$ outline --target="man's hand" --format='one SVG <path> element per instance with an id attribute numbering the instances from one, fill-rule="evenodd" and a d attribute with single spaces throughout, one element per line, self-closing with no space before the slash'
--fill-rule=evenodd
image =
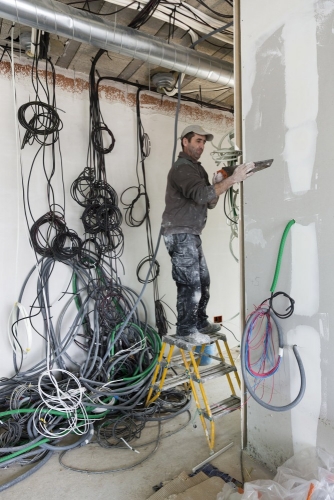
<path id="1" fill-rule="evenodd" d="M 220 196 L 220 195 L 228 190 L 233 184 L 241 182 L 253 175 L 252 170 L 255 166 L 253 162 L 242 164 L 237 167 L 236 168 L 231 176 L 224 179 L 220 182 L 215 183 L 214 186 L 216 196 Z"/>
<path id="2" fill-rule="evenodd" d="M 216 172 L 213 174 L 212 183 L 213 185 L 217 183 L 222 181 L 223 180 L 223 176 L 221 172 Z"/>
<path id="3" fill-rule="evenodd" d="M 249 163 L 242 164 L 237 167 L 236 168 L 232 176 L 233 183 L 237 183 L 243 181 L 247 178 L 253 175 L 253 174 L 252 170 L 255 166 L 253 162 L 247 162 Z"/>

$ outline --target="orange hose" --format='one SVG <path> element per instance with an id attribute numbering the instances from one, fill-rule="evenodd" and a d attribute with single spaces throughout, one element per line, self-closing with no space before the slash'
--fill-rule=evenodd
<path id="1" fill-rule="evenodd" d="M 311 482 L 308 493 L 307 498 L 306 500 L 310 500 L 313 493 L 315 489 L 315 485 L 312 483 Z"/>

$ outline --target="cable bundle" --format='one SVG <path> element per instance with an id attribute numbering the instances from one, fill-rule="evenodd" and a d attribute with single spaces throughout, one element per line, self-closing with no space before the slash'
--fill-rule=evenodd
<path id="1" fill-rule="evenodd" d="M 63 215 L 56 212 L 49 212 L 38 219 L 32 226 L 30 230 L 30 237 L 32 245 L 36 253 L 44 257 L 54 257 L 55 260 L 62 261 L 77 257 L 80 253 L 82 244 L 81 240 L 75 231 L 68 229 L 64 220 Z"/>
<path id="2" fill-rule="evenodd" d="M 111 152 L 113 149 L 115 144 L 115 140 L 114 136 L 108 127 L 103 123 L 101 124 L 95 124 L 93 129 L 91 133 L 91 138 L 94 149 L 99 153 L 103 154 L 107 154 Z M 109 146 L 107 147 L 103 147 L 102 144 L 103 143 L 102 138 L 102 132 L 106 132 L 109 136 L 111 141 Z"/>
<path id="3" fill-rule="evenodd" d="M 58 261 L 62 261 L 77 257 L 81 251 L 82 242 L 78 235 L 72 230 L 66 229 L 55 236 L 52 243 L 52 250 L 54 258 Z"/>
<path id="4" fill-rule="evenodd" d="M 150 19 L 158 6 L 160 2 L 160 0 L 149 0 L 149 1 L 128 25 L 129 27 L 134 29 L 138 29 Z"/>
<path id="5" fill-rule="evenodd" d="M 80 264 L 87 268 L 93 268 L 98 266 L 100 262 L 102 254 L 101 244 L 97 238 L 86 238 L 82 243 L 79 252 L 78 257 Z"/>
<path id="6" fill-rule="evenodd" d="M 67 230 L 65 221 L 62 216 L 54 212 L 48 212 L 48 213 L 39 218 L 32 226 L 30 230 L 30 236 L 33 247 L 36 252 L 44 257 L 51 257 L 53 254 L 52 246 L 55 238 Z M 44 229 L 44 233 L 43 235 L 42 229 Z"/>
<path id="7" fill-rule="evenodd" d="M 299 369 L 301 380 L 299 393 L 291 403 L 281 406 L 276 406 L 264 401 L 256 392 L 257 389 L 262 381 L 274 375 L 279 369 L 283 355 L 283 351 L 284 347 L 282 330 L 276 318 L 284 319 L 290 317 L 293 313 L 294 307 L 294 300 L 283 292 L 275 292 L 278 279 L 285 244 L 288 233 L 295 220 L 291 220 L 287 225 L 282 236 L 277 261 L 275 272 L 271 289 L 271 297 L 263 302 L 249 317 L 242 337 L 241 348 L 241 365 L 243 377 L 248 391 L 253 398 L 262 406 L 273 411 L 287 411 L 293 408 L 300 402 L 304 395 L 306 387 L 306 381 L 304 367 L 296 346 L 293 346 L 293 350 Z M 288 299 L 290 303 L 285 313 L 277 313 L 273 308 L 273 299 L 281 294 Z M 275 331 L 277 336 L 277 341 L 273 340 Z M 248 375 L 254 378 L 253 382 L 249 379 Z M 252 359 L 251 354 L 252 350 L 254 354 Z"/>
<path id="8" fill-rule="evenodd" d="M 127 188 L 121 195 L 121 201 L 125 207 L 125 222 L 131 227 L 140 227 L 145 221 L 145 225 L 148 251 L 148 256 L 143 258 L 139 263 L 136 270 L 137 278 L 140 283 L 153 283 L 153 288 L 155 308 L 155 314 L 156 326 L 160 335 L 162 336 L 167 334 L 170 324 L 167 319 L 163 304 L 160 298 L 157 279 L 160 272 L 160 266 L 154 255 L 154 249 L 151 226 L 150 215 L 150 203 L 147 191 L 146 179 L 145 160 L 149 155 L 150 151 L 150 141 L 148 136 L 145 132 L 141 119 L 140 108 L 140 95 L 141 89 L 138 89 L 137 94 L 136 106 L 137 122 L 137 152 L 136 173 L 138 185 Z M 134 216 L 135 209 L 142 200 L 144 202 L 145 210 L 142 217 L 137 219 L 138 215 Z M 124 195 L 131 190 L 136 190 L 137 194 L 135 198 L 129 203 L 124 202 Z M 150 270 L 150 275 L 145 278 L 140 275 L 141 271 L 147 265 Z M 141 171 L 143 182 L 140 182 L 139 173 L 139 162 L 141 165 Z"/>
<path id="9" fill-rule="evenodd" d="M 57 164 L 54 145 L 55 141 L 50 142 L 52 159 L 51 167 L 43 160 L 43 169 L 47 184 L 48 211 L 41 217 L 34 219 L 29 196 L 32 170 L 36 167 L 38 156 L 48 144 L 45 140 L 35 155 L 24 194 L 24 205 L 27 222 L 29 214 L 33 222 L 30 229 L 31 243 L 36 254 L 41 257 L 32 268 L 24 281 L 13 313 L 14 323 L 11 328 L 14 372 L 13 377 L 0 379 L 0 465 L 7 466 L 13 464 L 35 464 L 28 473 L 36 472 L 56 451 L 66 452 L 91 441 L 94 435 L 93 423 L 102 421 L 106 417 L 119 422 L 115 436 L 122 440 L 122 422 L 134 420 L 136 425 L 135 436 L 150 418 L 159 421 L 159 433 L 156 443 L 156 450 L 160 439 L 160 421 L 188 410 L 189 400 L 183 405 L 175 400 L 177 411 L 166 410 L 158 403 L 151 408 L 145 409 L 144 404 L 161 347 L 160 335 L 148 324 L 146 306 L 133 290 L 122 285 L 117 272 L 116 259 L 122 251 L 124 239 L 120 226 L 122 219 L 115 190 L 107 183 L 104 161 L 104 148 L 100 140 L 105 130 L 100 127 L 91 137 L 87 167 L 72 185 L 71 194 L 83 207 L 86 235 L 83 240 L 65 223 L 65 209 L 55 201 L 53 182 Z M 59 266 L 66 266 L 72 279 L 57 301 L 62 310 L 56 318 L 50 296 L 54 296 L 53 284 L 55 263 Z M 93 77 L 98 56 L 92 64 L 91 81 L 91 131 L 98 124 L 104 123 L 99 109 L 98 96 Z M 37 335 L 44 340 L 44 357 L 35 362 L 29 360 Z M 31 294 L 33 278 L 35 281 L 35 298 L 30 300 L 28 313 L 23 306 L 26 290 Z M 21 322 L 29 324 L 28 348 L 22 340 Z M 39 79 L 37 56 L 33 66 L 33 74 Z M 73 345 L 82 350 L 79 357 L 72 355 Z M 104 441 L 109 439 L 107 426 L 100 434 Z M 76 439 L 70 442 L 63 439 L 71 433 Z M 59 143 L 56 126 L 51 135 Z M 34 87 L 47 89 L 39 80 Z M 49 102 L 55 110 L 55 95 Z M 27 369 L 22 362 L 28 358 Z"/>
<path id="10" fill-rule="evenodd" d="M 27 143 L 31 144 L 34 140 L 41 145 L 46 146 L 51 145 L 58 141 L 59 137 L 59 132 L 62 128 L 62 122 L 54 106 L 49 104 L 38 101 L 32 101 L 34 102 L 29 102 L 21 106 L 18 111 L 18 119 L 21 126 L 27 130 L 22 143 L 21 150 Z M 32 108 L 33 114 L 32 118 L 27 122 L 26 113 L 29 108 Z M 47 138 L 52 135 L 51 141 L 47 143 Z M 31 142 L 31 137 L 33 141 Z"/>
<path id="11" fill-rule="evenodd" d="M 229 130 L 221 139 L 218 144 L 218 146 L 212 145 L 216 149 L 210 154 L 219 168 L 222 162 L 225 167 L 235 166 L 239 158 L 242 154 L 242 151 L 235 148 L 234 139 L 234 130 Z M 235 190 L 233 186 L 227 190 L 224 196 L 224 211 L 227 221 L 228 226 L 229 224 L 231 230 L 229 248 L 232 256 L 238 263 L 238 259 L 234 252 L 233 246 L 233 242 L 238 236 L 238 231 L 239 209 L 237 201 L 239 193 L 239 189 Z M 229 147 L 221 147 L 226 138 L 231 146 Z"/>
<path id="12" fill-rule="evenodd" d="M 90 74 L 90 127 L 91 131 L 87 166 L 84 170 L 72 184 L 71 189 L 71 196 L 78 204 L 85 208 L 81 218 L 85 233 L 93 236 L 97 246 L 98 261 L 105 255 L 115 259 L 121 256 L 124 248 L 124 236 L 121 228 L 122 220 L 122 215 L 118 207 L 118 199 L 117 194 L 111 185 L 107 183 L 105 168 L 105 155 L 113 150 L 115 143 L 115 137 L 105 123 L 100 109 L 98 87 L 95 81 L 95 71 L 97 62 L 104 52 L 100 49 L 92 63 Z M 111 142 L 108 146 L 104 146 L 103 135 L 107 133 Z M 94 255 L 92 261 L 96 261 Z M 89 242 L 93 238 L 88 238 Z"/>

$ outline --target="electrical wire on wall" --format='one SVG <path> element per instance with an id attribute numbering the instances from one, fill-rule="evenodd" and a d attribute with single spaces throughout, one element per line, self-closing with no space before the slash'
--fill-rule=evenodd
<path id="1" fill-rule="evenodd" d="M 60 140 L 62 123 L 55 99 L 55 74 L 50 59 L 45 74 L 40 70 L 38 56 L 34 60 L 32 76 L 36 96 L 32 103 L 20 108 L 18 116 L 25 133 L 21 143 L 23 148 L 31 147 L 36 152 L 27 181 L 23 182 L 25 207 L 32 245 L 38 257 L 38 261 L 28 274 L 18 298 L 18 306 L 11 332 L 15 375 L 9 379 L 0 381 L 1 421 L 8 436 L 2 448 L 3 455 L 0 462 L 5 466 L 15 463 L 42 463 L 54 450 L 66 453 L 73 448 L 90 442 L 94 437 L 93 424 L 98 431 L 100 443 L 114 449 L 119 445 L 132 450 L 129 442 L 141 433 L 145 422 L 153 420 L 159 422 L 154 452 L 160 441 L 160 422 L 167 418 L 172 418 L 188 410 L 190 402 L 189 396 L 179 391 L 168 392 L 152 407 L 145 409 L 143 404 L 161 345 L 159 334 L 148 324 L 146 309 L 140 295 L 122 285 L 118 273 L 117 259 L 122 255 L 124 240 L 121 229 L 122 215 L 118 207 L 118 195 L 107 180 L 105 157 L 114 149 L 115 137 L 105 122 L 100 108 L 96 64 L 104 51 L 99 51 L 93 61 L 90 76 L 90 129 L 87 167 L 72 184 L 71 195 L 83 208 L 82 220 L 85 237 L 81 237 L 67 226 L 65 216 L 65 198 L 62 170 L 58 168 L 56 151 L 61 163 Z M 68 268 L 71 279 L 72 292 L 68 287 L 61 297 L 62 310 L 58 318 L 54 317 L 51 299 L 55 264 Z M 35 174 L 41 164 L 45 180 L 47 209 L 44 215 L 37 214 L 31 193 Z M 37 334 L 45 340 L 45 358 L 25 367 L 22 361 L 34 347 L 34 338 Z M 138 91 L 138 136 L 141 153 L 139 160 L 147 155 L 148 143 L 142 127 Z M 36 279 L 36 295 L 26 315 L 22 306 L 33 279 Z M 143 289 L 153 269 L 158 246 L 154 249 L 152 237 L 148 240 L 150 268 Z M 26 329 L 26 341 L 22 337 L 18 324 L 26 324 L 28 319 L 32 330 Z M 79 361 L 71 351 L 73 344 L 81 350 L 84 361 Z M 75 435 L 77 439 L 69 445 L 63 440 L 68 434 Z M 177 127 L 178 111 L 181 98 L 180 82 L 178 82 L 178 106 L 175 118 Z M 57 200 L 59 179 L 62 184 L 63 200 Z M 47 163 L 47 151 L 51 151 L 51 165 Z M 108 426 L 98 423 L 108 416 Z M 42 329 L 38 323 L 38 318 L 42 318 Z"/>
<path id="2" fill-rule="evenodd" d="M 171 31 L 173 33 L 176 19 L 185 31 L 192 30 L 192 21 L 196 21 L 200 26 L 207 27 L 212 30 L 216 29 L 209 23 L 217 23 L 218 18 L 210 17 L 186 2 L 177 2 L 165 0 L 162 3 L 161 0 L 148 0 L 146 3 L 130 2 L 119 9 L 111 12 L 94 12 L 95 15 L 104 16 L 113 16 L 120 12 L 137 4 L 137 12 L 131 22 L 127 25 L 134 29 L 139 29 L 151 19 L 157 9 L 159 10 L 159 5 L 163 6 L 162 12 L 169 12 L 169 37 L 172 36 Z M 67 4 L 86 11 L 91 12 L 91 6 L 100 0 L 77 0 Z M 203 0 L 197 0 L 198 3 L 220 19 L 229 20 L 233 18 L 233 14 L 223 14 L 211 8 Z M 227 0 L 224 1 L 233 8 L 233 5 Z M 83 7 L 78 7 L 83 4 Z"/>
<path id="3" fill-rule="evenodd" d="M 148 256 L 142 259 L 137 266 L 137 279 L 142 285 L 145 281 L 153 284 L 153 290 L 155 309 L 155 319 L 158 332 L 161 337 L 167 334 L 170 323 L 167 318 L 163 303 L 160 298 L 158 283 L 158 278 L 160 271 L 160 267 L 159 263 L 155 258 L 153 261 L 154 249 L 150 216 L 150 203 L 147 188 L 145 160 L 149 157 L 151 145 L 148 135 L 145 133 L 141 118 L 140 107 L 140 95 L 141 89 L 137 89 L 136 98 L 137 134 L 137 151 L 136 174 L 138 185 L 127 188 L 121 195 L 121 201 L 125 207 L 125 221 L 129 227 L 138 227 L 145 223 Z M 144 279 L 141 274 L 142 270 L 149 264 L 151 270 L 149 279 Z M 136 209 L 142 200 L 144 203 L 144 212 L 141 217 L 135 215 Z M 126 203 L 124 198 L 129 192 L 134 190 L 136 195 L 130 203 Z M 141 165 L 141 176 L 139 172 L 139 165 Z"/>
<path id="4" fill-rule="evenodd" d="M 306 378 L 303 364 L 296 345 L 293 346 L 293 351 L 298 367 L 300 375 L 300 387 L 298 393 L 293 401 L 285 405 L 279 406 L 271 403 L 274 391 L 274 376 L 278 371 L 281 365 L 284 349 L 283 332 L 277 319 L 287 319 L 294 313 L 294 301 L 286 292 L 275 292 L 278 280 L 285 243 L 290 229 L 295 222 L 291 220 L 287 225 L 282 236 L 277 261 L 275 272 L 271 288 L 271 296 L 262 302 L 249 317 L 242 337 L 241 348 L 241 368 L 246 387 L 250 395 L 262 406 L 269 410 L 278 412 L 287 411 L 293 408 L 300 402 L 304 395 L 306 387 Z M 279 312 L 274 304 L 277 299 L 288 301 L 288 305 L 284 312 Z M 265 383 L 270 377 L 272 381 L 271 391 Z M 269 390 L 270 394 L 269 401 L 264 400 L 264 396 Z"/>
<path id="5" fill-rule="evenodd" d="M 217 146 L 212 144 L 215 149 L 211 154 L 217 166 L 221 169 L 223 166 L 227 167 L 236 166 L 239 156 L 242 155 L 242 151 L 235 148 L 234 137 L 234 129 L 230 130 L 222 137 Z M 229 247 L 231 254 L 237 263 L 238 259 L 234 252 L 233 245 L 234 240 L 238 237 L 238 221 L 239 217 L 238 198 L 239 190 L 232 186 L 229 190 L 227 190 L 224 196 L 224 211 L 227 222 L 231 230 L 230 236 Z M 223 147 L 224 141 L 227 139 L 230 145 L 229 147 Z"/>
<path id="6" fill-rule="evenodd" d="M 83 208 L 84 239 L 67 226 L 65 219 L 65 195 L 60 146 L 61 123 L 55 97 L 55 73 L 49 59 L 45 61 L 46 71 L 42 71 L 37 54 L 32 67 L 32 78 L 35 94 L 32 106 L 23 105 L 17 112 L 24 131 L 23 148 L 31 147 L 35 155 L 27 179 L 22 175 L 23 202 L 32 246 L 37 260 L 25 279 L 11 315 L 14 320 L 9 323 L 9 337 L 13 352 L 14 376 L 0 379 L 0 466 L 37 464 L 31 470 L 31 474 L 45 463 L 55 451 L 65 452 L 90 443 L 94 436 L 94 424 L 101 444 L 115 449 L 114 442 L 126 449 L 132 449 L 129 442 L 140 434 L 146 422 L 157 421 L 157 436 L 153 439 L 154 449 L 137 463 L 147 460 L 157 448 L 162 437 L 161 422 L 185 412 L 189 415 L 190 397 L 179 391 L 168 391 L 153 407 L 145 408 L 144 404 L 161 345 L 160 335 L 149 324 L 145 305 L 140 294 L 122 284 L 117 271 L 117 260 L 123 249 L 123 234 L 120 227 L 122 219 L 116 192 L 107 182 L 105 155 L 112 151 L 115 139 L 102 116 L 95 76 L 96 64 L 101 54 L 99 52 L 93 62 L 90 78 L 90 130 L 87 166 L 73 183 L 71 189 L 72 196 Z M 54 315 L 53 303 L 50 298 L 55 285 L 55 266 L 60 266 L 68 272 L 70 283 L 59 299 L 60 311 L 58 317 Z M 32 191 L 35 176 L 44 179 L 47 211 L 43 216 L 37 216 Z M 44 358 L 34 361 L 29 360 L 38 336 L 45 343 Z M 0 491 L 26 477 L 25 473 L 13 482 L 1 486 Z M 76 438 L 69 444 L 63 440 L 69 433 Z M 108 415 L 109 421 L 100 429 L 99 425 Z M 57 197 L 60 185 L 63 198 L 60 202 Z M 73 345 L 79 350 L 80 356 L 72 353 Z M 22 304 L 31 303 L 28 313 Z M 155 262 L 158 245 L 151 258 Z M 35 283 L 35 298 L 30 297 Z"/>

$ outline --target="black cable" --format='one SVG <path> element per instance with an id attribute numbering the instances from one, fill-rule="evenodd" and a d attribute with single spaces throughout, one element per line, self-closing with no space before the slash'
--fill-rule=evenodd
<path id="1" fill-rule="evenodd" d="M 238 220 L 236 219 L 232 219 L 228 214 L 226 208 L 226 203 L 229 196 L 229 191 L 228 189 L 225 193 L 224 198 L 224 213 L 226 218 L 231 222 L 236 225 L 238 225 Z M 233 189 L 232 187 L 229 189 Z"/>
<path id="2" fill-rule="evenodd" d="M 127 26 L 134 29 L 138 29 L 142 26 L 151 18 L 158 6 L 160 2 L 160 0 L 149 0 L 139 12 L 135 17 Z"/>
<path id="3" fill-rule="evenodd" d="M 231 330 L 228 328 L 223 324 L 220 325 L 227 330 L 232 334 L 236 341 L 240 343 L 240 341 L 235 335 L 232 330 Z"/>
<path id="4" fill-rule="evenodd" d="M 52 243 L 56 237 L 67 230 L 65 221 L 62 216 L 54 212 L 48 212 L 48 213 L 39 218 L 32 226 L 30 230 L 30 237 L 32 245 L 36 253 L 45 257 L 52 257 L 53 255 Z M 42 232 L 42 227 L 44 230 L 44 235 Z M 46 226 L 45 230 L 43 226 Z"/>
<path id="5" fill-rule="evenodd" d="M 36 298 L 32 301 L 27 318 L 22 318 L 18 311 L 15 324 L 28 318 L 36 333 L 44 339 L 47 346 L 44 359 L 31 363 L 25 371 L 17 358 L 23 359 L 22 347 L 13 353 L 14 377 L 0 380 L 0 402 L 10 401 L 14 424 L 7 423 L 3 435 L 3 452 L 23 446 L 22 450 L 38 436 L 36 443 L 43 438 L 38 433 L 44 430 L 57 433 L 67 428 L 69 414 L 53 416 L 48 409 L 44 419 L 40 419 L 37 412 L 21 414 L 21 410 L 40 410 L 41 401 L 39 386 L 46 393 L 54 396 L 55 386 L 47 376 L 39 377 L 50 367 L 77 372 L 81 385 L 88 389 L 82 393 L 83 405 L 89 414 L 100 409 L 112 414 L 135 412 L 136 427 L 142 427 L 148 418 L 163 421 L 188 410 L 188 398 L 181 394 L 170 394 L 156 406 L 157 413 L 143 407 L 161 344 L 156 332 L 147 322 L 147 312 L 141 298 L 156 260 L 160 238 L 154 250 L 150 224 L 147 238 L 151 254 L 150 267 L 142 292 L 139 296 L 132 290 L 121 285 L 114 262 L 122 250 L 123 236 L 120 227 L 122 218 L 116 193 L 106 180 L 103 139 L 104 129 L 99 129 L 90 138 L 86 169 L 71 186 L 72 195 L 84 208 L 86 226 L 93 234 L 87 233 L 84 241 L 66 225 L 65 210 L 56 200 L 51 182 L 57 170 L 54 144 L 60 139 L 51 143 L 51 166 L 47 165 L 45 153 L 46 142 L 41 143 L 37 153 L 43 155 L 43 169 L 47 183 L 48 212 L 41 217 L 34 219 L 29 196 L 29 188 L 37 156 L 35 156 L 28 178 L 28 189 L 23 191 L 25 216 L 31 215 L 33 223 L 30 229 L 31 240 L 34 251 L 41 256 L 25 280 L 18 298 L 20 304 L 28 284 L 36 271 Z M 59 300 L 67 299 L 56 323 L 53 318 L 51 280 L 56 261 L 67 267 L 72 277 L 72 294 L 66 286 Z M 93 61 L 90 76 L 90 129 L 104 122 L 99 106 L 98 89 L 95 80 L 96 63 L 104 52 L 100 50 Z M 56 109 L 54 90 L 54 69 L 52 65 L 52 89 L 49 88 L 48 71 L 45 81 L 41 79 L 36 55 L 32 80 L 39 104 L 41 92 L 45 94 L 47 104 Z M 33 462 L 46 454 L 44 448 L 63 449 L 57 440 L 50 444 L 36 446 L 36 454 L 22 453 L 22 460 Z M 58 388 L 64 396 L 78 389 L 72 379 L 63 372 L 58 381 Z M 150 145 L 139 118 L 138 139 L 142 160 L 148 156 Z M 81 362 L 71 357 L 70 350 L 74 343 L 80 344 L 86 358 Z M 18 444 L 19 435 L 26 440 L 24 445 Z M 9 463 L 18 463 L 21 459 L 19 455 L 16 460 L 10 458 Z M 16 345 L 22 346 L 15 329 Z M 49 136 L 55 139 L 55 129 Z M 22 174 L 23 189 L 25 184 Z"/>
<path id="6" fill-rule="evenodd" d="M 100 153 L 104 154 L 108 154 L 109 153 L 113 150 L 115 143 L 115 139 L 113 134 L 107 126 L 103 123 L 101 124 L 95 124 L 91 134 L 92 143 L 95 150 Z M 102 132 L 107 132 L 110 138 L 110 144 L 108 147 L 104 147 L 101 145 L 101 141 L 100 137 Z"/>
<path id="7" fill-rule="evenodd" d="M 224 31 L 230 27 L 233 26 L 233 22 L 230 22 L 218 28 L 213 30 L 209 33 L 205 35 L 200 38 L 189 47 L 192 48 L 193 48 L 198 44 L 204 41 L 211 36 L 213 36 L 213 35 Z"/>
<path id="8" fill-rule="evenodd" d="M 294 308 L 295 300 L 290 297 L 287 293 L 283 292 L 274 292 L 276 293 L 271 293 L 271 296 L 263 301 L 260 306 L 262 306 L 267 301 L 269 305 L 269 309 L 273 311 L 273 312 L 278 318 L 282 319 L 286 319 L 290 317 L 294 312 Z M 288 299 L 290 305 L 286 308 L 285 313 L 281 313 L 275 310 L 273 303 L 274 299 L 275 299 L 280 296 L 282 296 Z"/>
<path id="9" fill-rule="evenodd" d="M 205 0 L 197 0 L 198 3 L 206 8 L 211 12 L 220 17 L 225 18 L 233 18 L 233 15 L 222 14 L 214 10 L 203 1 Z M 232 7 L 233 7 L 233 4 L 228 0 L 224 0 L 226 3 Z"/>
<path id="10" fill-rule="evenodd" d="M 111 16 L 123 11 L 124 10 L 128 8 L 132 5 L 139 2 L 136 0 L 121 8 L 109 13 L 102 13 L 98 12 L 93 14 L 100 16 Z M 67 5 L 74 5 L 82 3 L 87 3 L 87 1 L 92 2 L 98 2 L 101 0 L 79 0 L 77 1 L 68 3 Z M 87 9 L 75 7 L 79 10 L 83 10 L 84 11 Z"/>
<path id="11" fill-rule="evenodd" d="M 181 100 L 185 102 L 190 102 L 200 104 L 202 108 L 215 109 L 222 111 L 227 111 L 233 113 L 233 108 L 221 106 L 204 102 L 202 102 L 198 99 L 192 98 L 186 95 L 181 95 Z M 153 88 L 152 90 L 151 87 L 137 83 L 138 82 L 132 82 L 116 77 L 100 77 L 97 83 L 97 87 L 103 80 L 114 81 L 133 86 L 142 90 L 151 91 L 153 92 Z M 173 96 L 169 96 L 170 98 L 178 100 L 178 94 Z"/>

